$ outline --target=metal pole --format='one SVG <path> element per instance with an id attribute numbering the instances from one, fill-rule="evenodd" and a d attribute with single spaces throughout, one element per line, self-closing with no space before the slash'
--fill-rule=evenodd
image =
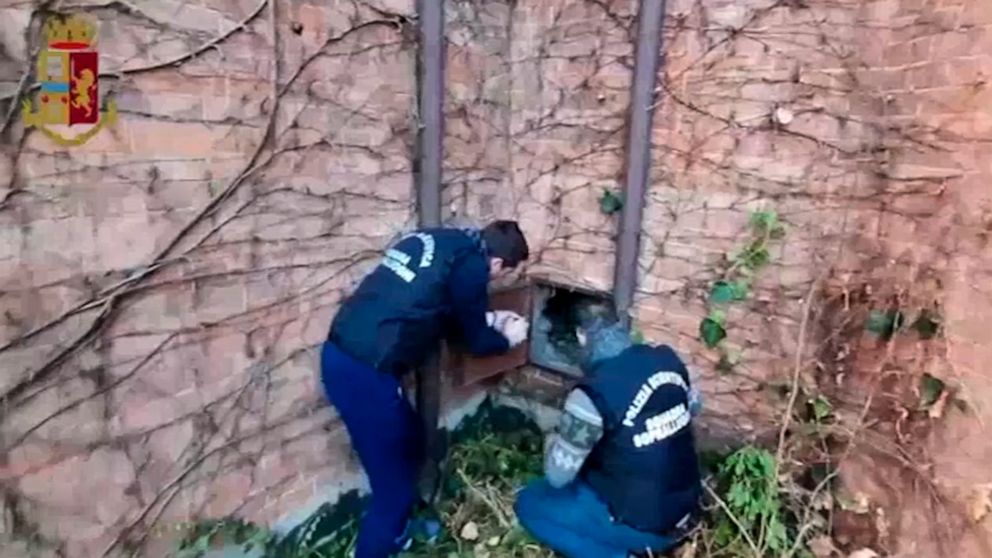
<path id="1" fill-rule="evenodd" d="M 443 0 L 418 0 L 418 8 L 420 27 L 420 91 L 419 96 L 420 128 L 420 164 L 418 196 L 418 215 L 420 227 L 435 227 L 441 225 L 441 191 L 443 139 L 444 57 L 444 42 L 443 27 L 444 9 Z"/>
<path id="2" fill-rule="evenodd" d="M 419 48 L 418 73 L 420 125 L 418 131 L 419 170 L 417 184 L 417 201 L 418 219 L 420 227 L 436 227 L 441 225 L 441 188 L 443 148 L 444 40 L 443 30 L 444 10 L 443 0 L 418 0 L 419 30 Z M 441 401 L 441 381 L 438 351 L 416 370 L 417 388 L 416 392 L 418 413 L 420 417 L 424 439 L 425 458 L 421 474 L 421 496 L 428 504 L 437 496 L 440 477 L 439 465 L 446 450 L 438 427 Z"/>
<path id="3" fill-rule="evenodd" d="M 666 0 L 641 0 L 639 10 L 635 65 L 631 94 L 624 203 L 619 230 L 614 279 L 614 303 L 620 319 L 628 326 L 630 321 L 629 311 L 632 305 L 638 274 L 638 262 L 644 201 L 650 165 L 651 134 L 654 98 L 660 54 L 663 43 L 662 30 Z"/>

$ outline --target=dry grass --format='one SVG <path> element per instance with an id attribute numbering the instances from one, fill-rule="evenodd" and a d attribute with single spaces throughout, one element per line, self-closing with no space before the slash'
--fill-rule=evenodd
<path id="1" fill-rule="evenodd" d="M 409 553 L 402 555 L 406 558 L 422 557 L 529 558 L 554 557 L 554 553 L 532 540 L 518 525 L 513 508 L 517 490 L 541 474 L 541 435 L 534 430 L 520 430 L 513 432 L 495 432 L 486 426 L 479 436 L 455 446 L 450 457 L 448 480 L 444 497 L 437 508 L 446 530 L 434 545 L 419 544 Z"/>

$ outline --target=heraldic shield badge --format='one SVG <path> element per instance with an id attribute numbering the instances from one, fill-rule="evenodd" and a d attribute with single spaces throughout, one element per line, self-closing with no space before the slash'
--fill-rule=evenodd
<path id="1" fill-rule="evenodd" d="M 31 99 L 24 99 L 22 106 L 23 121 L 27 127 L 35 127 L 61 146 L 81 145 L 107 125 L 112 125 L 116 120 L 116 106 L 112 101 L 108 102 L 106 112 L 100 113 L 98 81 L 99 77 L 98 53 L 96 49 L 97 26 L 89 20 L 79 15 L 63 17 L 56 16 L 47 20 L 43 28 L 43 33 L 48 46 L 40 52 L 37 64 L 37 74 L 40 88 L 36 95 L 37 112 L 33 112 Z"/>

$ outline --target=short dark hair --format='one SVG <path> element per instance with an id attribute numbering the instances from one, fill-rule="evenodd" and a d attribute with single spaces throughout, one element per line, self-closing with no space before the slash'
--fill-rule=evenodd
<path id="1" fill-rule="evenodd" d="M 529 248 L 526 240 L 516 221 L 498 220 L 487 225 L 482 231 L 482 236 L 491 258 L 498 258 L 502 260 L 504 267 L 515 268 L 519 263 L 529 259 Z"/>

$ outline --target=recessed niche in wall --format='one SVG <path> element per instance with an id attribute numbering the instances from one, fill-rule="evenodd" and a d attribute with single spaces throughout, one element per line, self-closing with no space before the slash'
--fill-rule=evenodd
<path id="1" fill-rule="evenodd" d="M 594 311 L 604 311 L 613 312 L 613 302 L 610 294 L 543 280 L 534 280 L 532 288 L 532 309 L 529 359 L 532 364 L 564 374 L 578 377 L 583 375 L 580 367 L 581 351 L 575 331 L 583 312 Z"/>
<path id="2" fill-rule="evenodd" d="M 575 332 L 581 313 L 589 310 L 613 312 L 613 302 L 610 294 L 541 279 L 532 279 L 527 283 L 496 290 L 491 294 L 490 309 L 512 310 L 529 317 L 531 325 L 529 341 L 505 354 L 487 357 L 474 357 L 459 346 L 444 344 L 441 366 L 452 386 L 456 387 L 475 384 L 496 376 L 501 373 L 529 364 L 574 377 L 583 376 L 580 367 L 581 354 Z"/>

